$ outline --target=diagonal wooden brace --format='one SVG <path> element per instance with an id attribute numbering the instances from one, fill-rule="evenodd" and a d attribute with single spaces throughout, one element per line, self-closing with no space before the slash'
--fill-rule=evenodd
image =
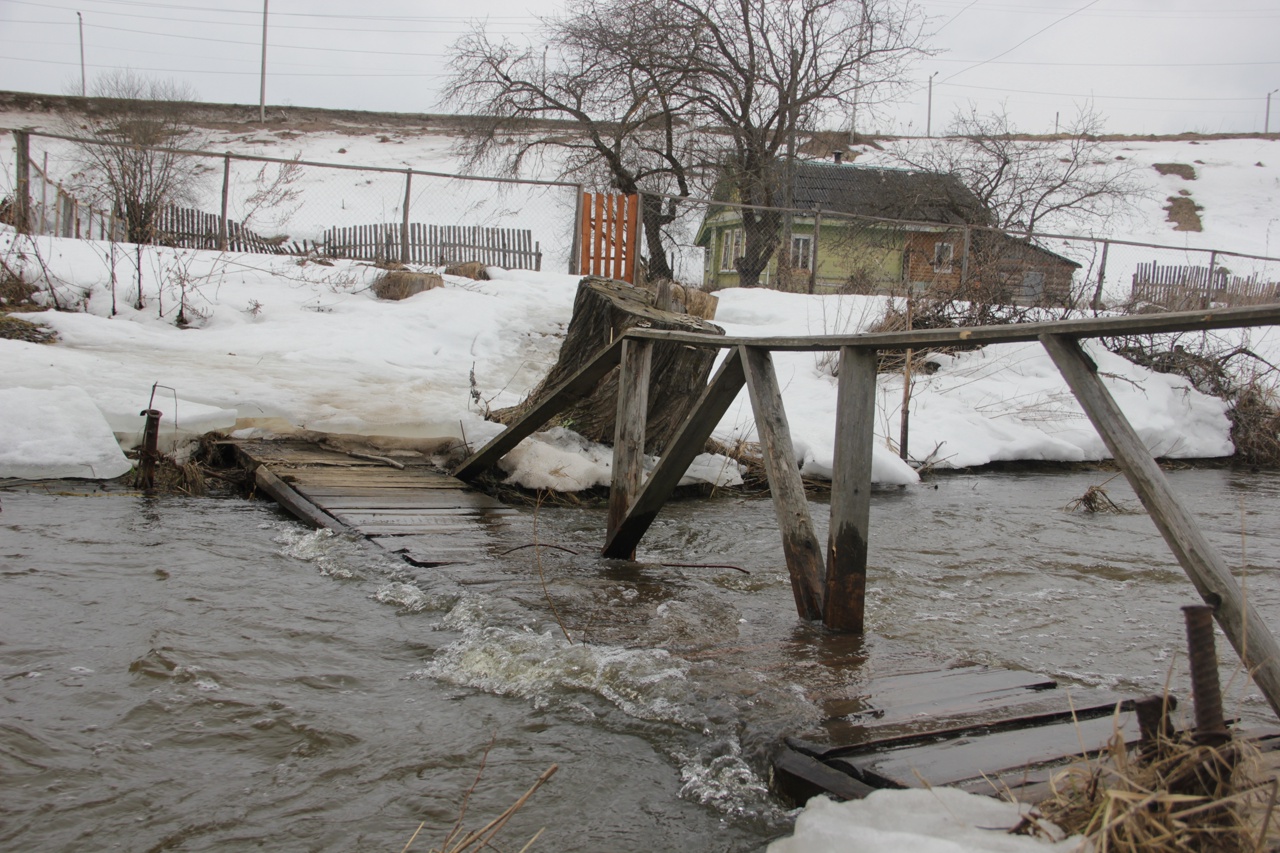
<path id="1" fill-rule="evenodd" d="M 1075 338 L 1045 333 L 1040 339 L 1166 541 L 1204 601 L 1215 608 L 1215 618 L 1275 712 L 1280 716 L 1280 647 L 1231 574 L 1226 565 L 1174 493 L 1162 471 L 1097 375 L 1097 368 Z"/>
<path id="2" fill-rule="evenodd" d="M 798 614 L 804 619 L 819 620 L 823 614 L 825 565 L 821 546 L 814 529 L 802 480 L 796 462 L 793 444 L 771 355 L 767 349 L 743 346 L 740 350 L 773 501 Z"/>

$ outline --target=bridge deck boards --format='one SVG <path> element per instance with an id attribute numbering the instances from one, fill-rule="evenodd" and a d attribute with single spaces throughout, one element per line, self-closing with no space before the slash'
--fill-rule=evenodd
<path id="1" fill-rule="evenodd" d="M 468 487 L 465 483 L 430 467 L 420 458 L 396 458 L 403 468 L 302 442 L 286 440 L 235 442 L 236 450 L 252 467 L 263 466 L 294 493 L 285 500 L 273 495 L 283 506 L 305 521 L 358 532 L 379 546 L 421 567 L 482 560 L 503 530 L 504 519 L 515 512 L 498 501 Z"/>

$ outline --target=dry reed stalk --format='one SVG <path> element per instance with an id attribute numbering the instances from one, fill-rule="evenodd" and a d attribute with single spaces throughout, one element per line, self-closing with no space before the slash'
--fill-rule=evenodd
<path id="1" fill-rule="evenodd" d="M 489 846 L 513 816 L 520 811 L 536 791 L 558 771 L 558 765 L 553 764 L 543 772 L 528 790 L 503 812 L 479 829 L 463 833 L 463 824 L 471 798 L 483 776 L 494 740 L 493 738 L 485 749 L 474 780 L 464 794 L 457 818 L 440 846 L 431 848 L 430 853 L 464 853 L 472 848 L 477 852 Z M 401 853 L 407 852 L 427 824 L 422 821 L 402 849 Z M 543 833 L 544 829 L 540 829 L 521 849 L 520 853 L 526 853 Z"/>
<path id="2" fill-rule="evenodd" d="M 1259 779 L 1256 748 L 1238 739 L 1218 747 L 1197 744 L 1190 736 L 1160 737 L 1148 761 L 1128 747 L 1118 727 L 1103 752 L 1094 759 L 1084 758 L 1051 779 L 1052 796 L 1038 805 L 1036 817 L 1050 820 L 1068 834 L 1084 836 L 1098 853 L 1129 851 L 1148 853 L 1179 851 L 1256 853 L 1266 848 L 1271 838 L 1271 817 L 1276 804 L 1276 779 Z"/>

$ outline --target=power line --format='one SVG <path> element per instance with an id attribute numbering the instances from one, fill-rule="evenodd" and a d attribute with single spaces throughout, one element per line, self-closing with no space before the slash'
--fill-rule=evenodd
<path id="1" fill-rule="evenodd" d="M 1097 4 L 1101 0 L 1090 0 L 1090 2 L 1045 26 L 996 56 L 960 70 L 939 82 L 939 86 L 962 74 L 1000 58 L 1010 53 L 1060 23 Z"/>

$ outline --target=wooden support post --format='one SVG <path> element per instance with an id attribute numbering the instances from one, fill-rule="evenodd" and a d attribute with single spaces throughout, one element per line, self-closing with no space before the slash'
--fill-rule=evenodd
<path id="1" fill-rule="evenodd" d="M 218 249 L 222 251 L 228 251 L 228 211 L 231 158 L 229 153 L 224 156 L 224 172 L 222 188 L 219 224 Z"/>
<path id="2" fill-rule="evenodd" d="M 653 345 L 652 341 L 624 339 L 619 379 L 609 506 L 606 537 L 612 539 L 621 522 L 625 519 L 642 482 L 650 371 Z M 634 559 L 634 546 L 628 553 L 621 555 L 624 559 Z"/>
<path id="3" fill-rule="evenodd" d="M 1039 337 L 1046 348 L 1164 538 L 1204 601 L 1215 608 L 1214 616 L 1272 708 L 1280 717 L 1280 645 L 1243 593 L 1219 555 L 1205 537 L 1189 512 L 1182 506 L 1158 466 L 1097 375 L 1097 368 L 1074 338 L 1045 333 Z"/>
<path id="4" fill-rule="evenodd" d="M 669 441 L 663 456 L 632 502 L 625 516 L 616 525 L 612 523 L 601 555 L 618 559 L 633 554 L 637 545 L 695 457 L 702 451 L 708 438 L 738 394 L 745 381 L 740 354 L 737 349 L 732 349 L 688 416 Z"/>
<path id="5" fill-rule="evenodd" d="M 570 405 L 590 394 L 602 378 L 619 364 L 624 338 L 619 338 L 604 349 L 591 361 L 544 398 L 521 418 L 471 456 L 452 472 L 453 476 L 469 482 L 494 464 L 521 441 Z"/>
<path id="6" fill-rule="evenodd" d="M 31 173 L 30 150 L 30 136 L 27 131 L 13 130 L 16 152 L 14 227 L 19 234 L 31 234 L 31 204 L 30 181 Z"/>
<path id="7" fill-rule="evenodd" d="M 798 469 L 780 390 L 769 351 L 761 348 L 742 346 L 741 354 L 763 456 L 798 614 L 804 619 L 817 620 L 822 618 L 825 570 L 821 546 L 815 533 L 801 477 Z"/>
<path id="8" fill-rule="evenodd" d="M 405 194 L 402 213 L 402 218 L 400 230 L 400 262 L 407 265 L 410 261 L 410 221 L 411 189 L 413 172 L 411 168 L 406 170 Z"/>
<path id="9" fill-rule="evenodd" d="M 836 426 L 823 621 L 828 629 L 863 634 L 869 532 L 870 500 L 876 392 L 876 350 L 844 347 L 840 351 Z"/>

